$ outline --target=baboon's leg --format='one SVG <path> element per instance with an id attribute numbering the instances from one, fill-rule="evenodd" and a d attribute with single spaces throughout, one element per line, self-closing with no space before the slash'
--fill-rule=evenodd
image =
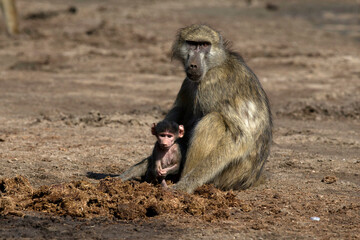
<path id="1" fill-rule="evenodd" d="M 7 32 L 11 35 L 17 34 L 19 32 L 18 23 L 17 13 L 16 9 L 15 0 L 1 0 L 2 5 L 3 7 L 3 11 Z"/>
<path id="2" fill-rule="evenodd" d="M 220 139 L 219 137 L 223 136 L 225 129 L 221 116 L 217 113 L 211 113 L 206 116 L 199 122 L 195 128 L 192 139 L 190 141 L 189 148 L 186 156 L 186 160 L 183 171 L 181 175 L 184 176 L 190 172 L 193 169 L 200 163 L 200 159 L 205 159 L 210 153 L 214 149 L 216 149 L 219 143 Z"/>
<path id="3" fill-rule="evenodd" d="M 217 175 L 212 182 L 215 186 L 220 188 L 224 190 L 233 189 L 245 189 L 255 185 L 257 185 L 264 181 L 264 178 L 260 178 L 263 168 L 265 162 L 266 161 L 262 160 L 267 158 L 270 152 L 269 145 L 263 143 L 262 139 L 258 139 L 258 141 L 253 146 L 249 146 L 249 154 L 246 155 L 239 159 L 236 159 L 221 172 L 221 174 Z M 264 155 L 259 156 L 259 153 Z M 269 139 L 271 137 L 268 135 Z"/>
<path id="4" fill-rule="evenodd" d="M 214 178 L 215 179 L 211 182 L 217 187 L 224 190 L 235 189 L 245 189 L 251 186 L 257 179 L 256 173 L 253 173 L 253 165 L 249 159 L 243 160 L 245 159 L 241 159 L 232 162 L 232 164 L 225 168 L 223 172 Z"/>
<path id="5" fill-rule="evenodd" d="M 148 166 L 148 162 L 149 158 L 146 158 L 131 167 L 126 171 L 119 176 L 123 181 L 132 180 L 130 179 L 140 178 L 144 176 L 145 176 Z"/>
<path id="6" fill-rule="evenodd" d="M 202 118 L 195 128 L 194 136 L 191 140 L 186 158 L 186 160 L 180 181 L 173 187 L 176 189 L 186 191 L 191 193 L 198 187 L 208 182 L 213 179 L 225 169 L 237 156 L 241 156 L 241 152 L 245 152 L 244 145 L 234 142 L 230 132 L 226 130 L 225 124 L 221 115 L 222 114 L 216 113 L 211 113 Z"/>

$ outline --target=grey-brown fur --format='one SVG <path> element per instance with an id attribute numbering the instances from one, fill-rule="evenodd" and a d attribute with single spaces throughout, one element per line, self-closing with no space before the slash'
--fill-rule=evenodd
<path id="1" fill-rule="evenodd" d="M 181 29 L 173 46 L 173 57 L 180 60 L 185 65 L 185 72 L 190 54 L 201 56 L 201 68 L 204 73 L 200 79 L 191 79 L 187 77 L 183 83 L 172 108 L 166 116 L 166 120 L 173 121 L 183 125 L 187 130 L 184 137 L 180 143 L 185 151 L 181 169 L 181 177 L 179 181 L 173 188 L 191 193 L 198 187 L 206 183 L 211 183 L 222 189 L 245 189 L 255 184 L 258 180 L 270 151 L 270 145 L 272 137 L 272 127 L 271 114 L 267 97 L 255 74 L 247 66 L 239 55 L 227 49 L 220 34 L 206 25 L 193 25 L 188 27 Z M 209 42 L 211 46 L 211 51 L 204 55 L 201 49 L 194 52 L 189 51 L 188 42 Z"/>

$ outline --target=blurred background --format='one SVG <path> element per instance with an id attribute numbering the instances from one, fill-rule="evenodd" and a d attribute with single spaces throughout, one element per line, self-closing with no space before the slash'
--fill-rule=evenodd
<path id="1" fill-rule="evenodd" d="M 31 218 L 19 219 L 30 230 L 22 237 L 52 236 L 52 231 L 62 233 L 66 230 L 69 237 L 118 238 L 118 228 L 127 228 L 128 238 L 144 239 L 144 232 L 151 236 L 157 232 L 162 234 L 158 239 L 169 239 L 174 231 L 188 239 L 258 239 L 331 238 L 336 239 L 359 238 L 360 146 L 360 0 L 222 0 L 189 0 L 175 1 L 153 0 L 50 0 L 16 0 L 19 33 L 8 34 L 3 14 L 0 23 L 0 178 L 10 178 L 19 175 L 26 177 L 34 187 L 78 180 L 95 182 L 107 176 L 116 176 L 133 164 L 150 154 L 155 140 L 150 133 L 151 123 L 161 120 L 170 108 L 185 76 L 181 64 L 171 60 L 171 46 L 179 28 L 195 23 L 205 23 L 219 31 L 230 44 L 232 50 L 239 52 L 258 77 L 269 97 L 274 119 L 274 135 L 272 151 L 266 167 L 266 182 L 256 188 L 236 193 L 237 197 L 251 206 L 249 212 L 237 211 L 221 224 L 203 223 L 191 217 L 181 220 L 170 216 L 165 225 L 162 220 L 154 220 L 142 225 L 110 225 L 96 222 L 88 227 L 79 222 L 73 222 L 69 225 L 58 223 L 58 230 L 43 227 L 37 232 Z M 0 236 L 18 238 L 21 231 L 16 219 L 4 221 L 0 220 Z M 44 218 L 43 226 L 53 226 L 48 219 Z M 313 216 L 320 217 L 320 221 L 308 220 Z M 3 6 L 13 0 L 1 0 Z"/>

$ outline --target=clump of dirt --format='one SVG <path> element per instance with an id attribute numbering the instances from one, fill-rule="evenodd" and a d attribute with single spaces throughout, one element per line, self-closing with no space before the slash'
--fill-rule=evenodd
<path id="1" fill-rule="evenodd" d="M 73 6 L 69 6 L 67 10 L 46 11 L 41 11 L 30 13 L 26 16 L 25 17 L 26 20 L 44 20 L 55 17 L 62 13 L 76 14 L 77 12 L 77 8 Z"/>
<path id="2" fill-rule="evenodd" d="M 17 176 L 13 178 L 4 178 L 0 179 L 0 191 L 1 197 L 3 194 L 10 195 L 23 195 L 32 194 L 33 192 L 32 186 L 26 178 L 22 176 Z"/>
<path id="3" fill-rule="evenodd" d="M 45 70 L 46 68 L 50 63 L 50 59 L 48 58 L 46 58 L 46 59 L 38 61 L 19 61 L 17 62 L 8 69 L 12 70 L 16 70 L 31 71 L 41 70 Z"/>
<path id="4" fill-rule="evenodd" d="M 13 178 L 5 178 L 0 180 L 0 214 L 3 215 L 13 214 L 18 215 L 25 215 L 24 211 L 36 211 L 61 215 L 66 215 L 81 218 L 106 217 L 125 220 L 131 220 L 155 217 L 159 215 L 167 214 L 180 215 L 189 215 L 198 216 L 207 221 L 217 221 L 223 219 L 228 219 L 231 213 L 231 209 L 235 207 L 246 212 L 251 211 L 251 207 L 236 198 L 233 192 L 224 192 L 215 188 L 211 185 L 206 185 L 197 189 L 194 194 L 189 194 L 170 191 L 147 183 L 142 183 L 134 181 L 123 182 L 119 179 L 109 177 L 102 180 L 97 184 L 93 184 L 85 181 L 77 181 L 48 186 L 43 186 L 34 190 L 26 178 L 20 176 Z"/>
<path id="5" fill-rule="evenodd" d="M 60 121 L 69 126 L 86 126 L 99 127 L 116 125 L 137 126 L 143 126 L 146 121 L 146 117 L 143 117 L 144 121 L 137 120 L 136 112 L 127 114 L 120 113 L 116 113 L 111 115 L 102 113 L 98 111 L 91 111 L 84 115 L 76 116 L 69 114 L 60 113 L 52 114 L 42 112 L 39 117 L 34 121 L 33 125 L 44 121 L 53 122 Z M 161 115 L 161 112 L 156 114 Z M 155 112 L 158 109 L 154 109 Z"/>
<path id="6" fill-rule="evenodd" d="M 322 182 L 329 184 L 335 183 L 337 180 L 336 176 L 325 176 L 322 180 Z"/>
<path id="7" fill-rule="evenodd" d="M 5 215 L 11 215 L 22 216 L 24 215 L 20 210 L 25 206 L 21 205 L 26 202 L 26 200 L 30 198 L 33 193 L 33 189 L 30 183 L 25 177 L 21 176 L 17 176 L 13 178 L 6 178 L 0 179 L 0 214 Z"/>
<path id="8" fill-rule="evenodd" d="M 353 102 L 342 105 L 331 105 L 322 103 L 304 102 L 297 102 L 295 103 L 289 103 L 282 109 L 277 112 L 277 115 L 282 116 L 287 116 L 295 119 L 304 120 L 312 120 L 324 118 L 335 119 L 360 119 L 360 102 Z"/>

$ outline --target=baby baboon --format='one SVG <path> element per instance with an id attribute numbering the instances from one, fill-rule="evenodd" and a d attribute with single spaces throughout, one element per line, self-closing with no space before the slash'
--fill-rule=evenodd
<path id="1" fill-rule="evenodd" d="M 145 178 L 146 182 L 156 182 L 161 183 L 162 186 L 166 188 L 167 186 L 165 179 L 166 175 L 173 175 L 178 174 L 179 169 L 181 160 L 181 151 L 179 145 L 176 141 L 178 138 L 182 138 L 184 135 L 184 129 L 182 125 L 179 126 L 176 122 L 170 122 L 165 120 L 160 122 L 152 127 L 152 134 L 157 137 L 157 142 L 156 142 L 151 156 L 148 161 L 148 166 Z"/>
<path id="2" fill-rule="evenodd" d="M 135 179 L 144 180 L 148 182 L 153 182 L 160 181 L 161 184 L 166 187 L 166 182 L 161 180 L 165 177 L 170 174 L 171 179 L 177 181 L 179 177 L 179 168 L 181 164 L 182 153 L 179 145 L 177 139 L 184 137 L 184 128 L 181 124 L 180 127 L 176 122 L 172 122 L 164 120 L 156 125 L 154 124 L 151 129 L 153 135 L 157 136 L 158 140 L 155 144 L 154 149 L 152 155 L 144 159 L 131 167 L 126 171 L 119 176 L 123 181 Z M 157 172 L 161 163 L 161 168 L 171 168 L 166 170 L 159 171 L 159 175 Z M 172 145 L 173 146 L 169 149 L 161 147 L 161 143 L 166 146 Z M 159 134 L 165 133 L 164 138 Z"/>
<path id="3" fill-rule="evenodd" d="M 17 34 L 19 32 L 18 25 L 18 18 L 16 9 L 16 5 L 15 0 L 1 0 L 1 7 L 3 11 L 7 32 L 11 35 Z"/>
<path id="4" fill-rule="evenodd" d="M 173 58 L 180 60 L 184 65 L 186 76 L 172 108 L 166 116 L 165 120 L 174 121 L 182 125 L 187 129 L 184 138 L 179 141 L 186 154 L 181 163 L 181 177 L 179 181 L 173 188 L 191 193 L 198 187 L 206 183 L 211 183 L 222 189 L 245 189 L 255 184 L 262 172 L 264 164 L 269 154 L 272 135 L 272 125 L 271 114 L 267 97 L 259 81 L 256 76 L 245 63 L 241 56 L 227 48 L 227 44 L 219 33 L 206 25 L 193 25 L 180 30 L 172 48 Z M 147 158 L 133 167 L 122 176 L 145 174 L 143 170 L 147 160 Z"/>

